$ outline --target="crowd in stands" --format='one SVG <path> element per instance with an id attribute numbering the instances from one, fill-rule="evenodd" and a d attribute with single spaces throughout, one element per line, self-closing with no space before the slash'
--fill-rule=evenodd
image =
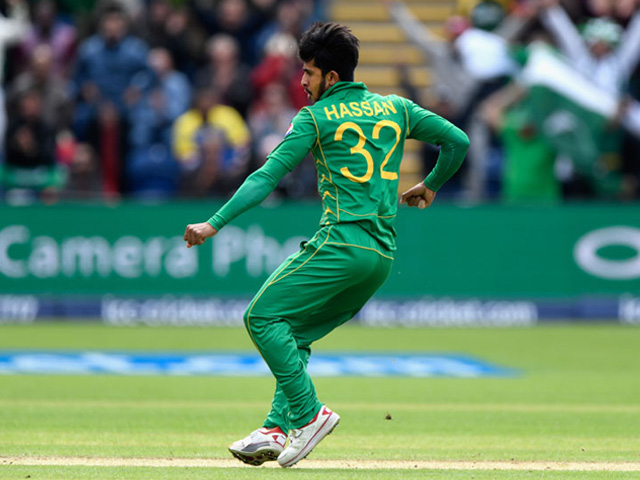
<path id="1" fill-rule="evenodd" d="M 322 17 L 322 0 L 108 0 L 102 1 L 8 0 L 0 8 L 0 64 L 5 65 L 0 90 L 0 103 L 7 105 L 0 115 L 0 138 L 5 140 L 0 158 L 0 188 L 8 201 L 79 199 L 203 197 L 228 197 L 283 136 L 297 110 L 308 103 L 305 94 L 299 85 L 301 64 L 297 58 L 297 40 L 310 23 Z M 314 195 L 315 179 L 309 173 L 314 167 L 312 162 L 282 183 L 278 194 L 294 197 Z"/>
<path id="2" fill-rule="evenodd" d="M 284 135 L 294 114 L 309 101 L 300 86 L 300 63 L 297 57 L 297 41 L 309 23 L 324 18 L 325 0 L 5 0 L 0 0 L 0 91 L 0 145 L 0 192 L 7 201 L 128 198 L 229 197 L 248 173 L 259 166 Z M 423 51 L 433 79 L 425 93 L 411 85 L 404 65 L 398 65 L 405 92 L 422 105 L 446 117 L 469 133 L 472 147 L 463 169 L 444 189 L 441 196 L 477 201 L 499 199 L 509 202 L 549 203 L 572 198 L 628 200 L 640 197 L 640 21 L 639 0 L 459 0 L 457 12 L 436 33 L 418 20 L 401 0 L 381 0 L 409 40 Z M 278 195 L 296 198 L 315 196 L 314 163 L 309 159 L 279 185 Z M 433 166 L 438 148 L 424 147 L 425 172 Z"/>
<path id="3" fill-rule="evenodd" d="M 412 15 L 409 2 L 386 0 L 386 4 L 392 17 L 411 42 L 423 51 L 434 78 L 426 92 L 419 91 L 408 82 L 408 75 L 402 75 L 406 88 L 415 99 L 463 128 L 470 136 L 471 148 L 463 169 L 447 187 L 449 195 L 473 201 L 496 199 L 512 203 L 554 203 L 566 199 L 632 200 L 640 197 L 640 14 L 637 0 L 460 0 L 457 14 L 445 21 L 443 39 Z M 426 171 L 431 168 L 438 150 L 427 146 L 423 154 Z M 400 65 L 401 74 L 407 68 Z"/>

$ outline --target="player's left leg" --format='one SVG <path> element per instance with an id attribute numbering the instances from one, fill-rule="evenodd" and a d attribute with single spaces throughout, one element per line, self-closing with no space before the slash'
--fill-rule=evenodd
<path id="1" fill-rule="evenodd" d="M 288 401 L 284 392 L 277 382 L 271 409 L 264 423 L 264 428 L 272 428 L 279 427 L 282 431 L 287 432 L 289 431 L 291 427 L 289 417 L 290 409 Z M 307 366 L 310 354 L 310 348 L 307 346 L 298 346 L 298 354 L 305 367 Z"/>

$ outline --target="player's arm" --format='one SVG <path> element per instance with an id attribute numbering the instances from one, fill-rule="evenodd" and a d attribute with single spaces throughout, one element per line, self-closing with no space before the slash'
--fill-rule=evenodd
<path id="1" fill-rule="evenodd" d="M 413 102 L 404 99 L 408 122 L 407 129 L 407 138 L 411 138 L 440 146 L 440 152 L 435 167 L 423 181 L 402 194 L 400 203 L 407 203 L 409 206 L 423 208 L 430 206 L 438 191 L 446 181 L 450 179 L 460 167 L 464 159 L 469 146 L 469 139 L 463 131 L 445 119 L 431 112 L 420 107 Z"/>
<path id="2" fill-rule="evenodd" d="M 215 235 L 223 227 L 244 212 L 262 203 L 276 187 L 281 179 L 301 162 L 315 143 L 317 138 L 316 130 L 310 113 L 303 108 L 293 120 L 289 131 L 283 140 L 269 155 L 265 164 L 247 178 L 229 201 L 214 214 L 208 221 L 187 226 L 184 237 L 188 247 L 202 244 L 206 239 Z"/>

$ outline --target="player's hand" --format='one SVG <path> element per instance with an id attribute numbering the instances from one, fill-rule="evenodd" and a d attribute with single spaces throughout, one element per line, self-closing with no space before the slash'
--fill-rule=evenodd
<path id="1" fill-rule="evenodd" d="M 421 182 L 402 194 L 401 197 L 400 204 L 405 203 L 411 207 L 417 207 L 421 209 L 429 207 L 433 201 L 436 195 L 436 192 L 428 188 Z"/>
<path id="2" fill-rule="evenodd" d="M 207 222 L 202 222 L 204 223 L 191 224 L 187 226 L 185 232 L 184 239 L 187 243 L 187 248 L 191 248 L 193 246 L 202 245 L 208 237 L 212 237 L 218 233 L 216 229 Z"/>

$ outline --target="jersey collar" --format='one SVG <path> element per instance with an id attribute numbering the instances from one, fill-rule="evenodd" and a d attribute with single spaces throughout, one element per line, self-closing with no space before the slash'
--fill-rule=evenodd
<path id="1" fill-rule="evenodd" d="M 359 90 L 367 90 L 366 84 L 359 82 L 339 81 L 322 94 L 319 100 L 322 100 L 338 92 L 343 91 L 348 89 Z"/>

